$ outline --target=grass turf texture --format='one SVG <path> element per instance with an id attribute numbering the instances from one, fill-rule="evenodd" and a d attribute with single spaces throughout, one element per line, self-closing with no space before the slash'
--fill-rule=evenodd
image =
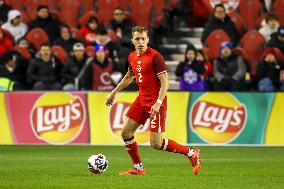
<path id="1" fill-rule="evenodd" d="M 118 176 L 119 172 L 127 170 L 131 165 L 128 155 L 123 147 L 91 146 L 0 146 L 0 189 L 41 188 L 41 189 L 50 188 L 58 188 L 63 189 L 68 188 L 85 189 L 90 188 L 95 189 L 116 188 L 121 188 L 125 189 L 132 188 L 175 188 L 179 189 L 184 188 L 204 189 L 208 188 L 212 189 L 222 189 L 237 188 L 244 189 L 248 188 L 253 189 L 268 188 L 270 189 L 284 189 L 284 148 L 276 148 L 272 147 L 266 148 L 232 147 L 200 147 L 201 152 L 202 166 L 200 172 L 197 176 L 193 175 L 187 159 L 182 155 L 158 151 L 154 150 L 149 147 L 140 147 L 139 151 L 147 172 L 147 176 L 136 176 L 126 177 Z M 107 171 L 100 175 L 93 175 L 87 168 L 87 159 L 93 153 L 101 153 L 105 154 L 109 161 L 109 167 Z"/>

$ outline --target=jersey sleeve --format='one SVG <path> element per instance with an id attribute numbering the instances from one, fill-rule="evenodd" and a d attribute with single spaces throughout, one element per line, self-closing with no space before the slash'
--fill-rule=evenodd
<path id="1" fill-rule="evenodd" d="M 167 67 L 165 63 L 165 61 L 162 55 L 158 53 L 153 57 L 153 66 L 154 70 L 157 75 L 167 72 Z"/>

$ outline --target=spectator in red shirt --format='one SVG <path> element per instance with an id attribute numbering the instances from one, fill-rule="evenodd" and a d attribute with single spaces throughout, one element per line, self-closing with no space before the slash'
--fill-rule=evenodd
<path id="1" fill-rule="evenodd" d="M 80 32 L 81 32 L 85 40 L 86 44 L 87 45 L 91 45 L 95 42 L 97 33 L 99 28 L 99 21 L 97 17 L 93 16 L 89 18 L 88 22 L 85 27 L 81 28 Z"/>
<path id="2" fill-rule="evenodd" d="M 1 56 L 7 52 L 9 50 L 13 48 L 14 44 L 14 42 L 12 38 L 9 34 L 8 31 L 6 31 L 0 28 L 0 56 Z"/>

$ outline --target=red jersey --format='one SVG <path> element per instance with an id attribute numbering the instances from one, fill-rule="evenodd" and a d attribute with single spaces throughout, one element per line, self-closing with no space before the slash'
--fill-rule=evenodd
<path id="1" fill-rule="evenodd" d="M 131 52 L 128 58 L 129 64 L 129 69 L 134 73 L 136 80 L 136 82 L 139 88 L 139 97 L 140 101 L 143 106 L 151 107 L 156 101 L 159 96 L 160 84 L 160 82 L 158 76 L 160 74 L 167 72 L 167 69 L 163 56 L 160 54 L 155 50 L 149 47 L 148 47 L 145 53 L 140 56 L 137 56 L 137 52 L 135 51 Z M 163 107 L 166 100 L 166 97 L 163 103 L 162 106 Z"/>

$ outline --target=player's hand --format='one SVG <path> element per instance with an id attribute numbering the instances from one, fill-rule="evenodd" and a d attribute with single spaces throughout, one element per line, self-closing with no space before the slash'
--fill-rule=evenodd
<path id="1" fill-rule="evenodd" d="M 156 102 L 151 108 L 151 113 L 150 118 L 154 118 L 157 113 L 159 112 L 161 104 L 160 104 Z"/>
<path id="2" fill-rule="evenodd" d="M 112 105 L 115 98 L 115 94 L 114 93 L 110 93 L 107 97 L 106 105 L 108 106 Z"/>

